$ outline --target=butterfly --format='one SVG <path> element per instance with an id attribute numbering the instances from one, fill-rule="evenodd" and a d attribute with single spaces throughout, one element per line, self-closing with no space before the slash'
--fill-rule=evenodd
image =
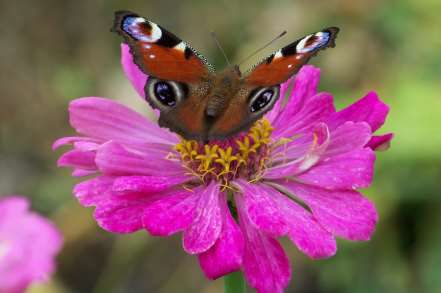
<path id="1" fill-rule="evenodd" d="M 337 27 L 330 27 L 304 37 L 282 48 L 263 60 L 243 75 L 237 65 L 229 66 L 217 73 L 203 56 L 179 38 L 159 25 L 129 11 L 116 11 L 112 31 L 122 36 L 129 47 L 135 63 L 149 77 L 144 88 L 146 99 L 151 106 L 160 111 L 159 125 L 179 134 L 186 139 L 205 141 L 224 139 L 246 130 L 272 108 L 280 95 L 280 85 L 292 76 L 320 50 L 335 46 L 335 39 L 339 30 Z"/>

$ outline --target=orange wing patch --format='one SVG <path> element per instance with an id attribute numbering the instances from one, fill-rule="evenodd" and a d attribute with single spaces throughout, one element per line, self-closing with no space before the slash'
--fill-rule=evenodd
<path id="1" fill-rule="evenodd" d="M 278 51 L 267 58 L 262 62 L 253 68 L 245 78 L 245 82 L 250 85 L 261 86 L 270 86 L 283 83 L 284 82 L 293 75 L 316 54 L 320 50 L 335 46 L 335 39 L 339 30 L 337 27 L 331 27 L 318 32 L 304 37 L 294 42 Z"/>
<path id="2" fill-rule="evenodd" d="M 205 65 L 193 52 L 189 53 L 175 47 L 171 48 L 163 47 L 153 44 L 140 44 L 133 50 L 138 52 L 134 56 L 141 55 L 141 58 L 135 58 L 136 63 L 142 68 L 146 68 L 147 74 L 150 74 L 161 79 L 193 83 L 200 81 L 204 77 L 208 76 L 209 73 Z"/>
<path id="3" fill-rule="evenodd" d="M 127 11 L 119 11 L 115 13 L 115 20 L 112 30 L 122 36 L 129 46 L 135 62 L 143 72 L 161 79 L 192 83 L 200 81 L 209 76 L 211 67 L 204 58 L 175 35 L 169 32 L 158 25 L 134 13 Z"/>

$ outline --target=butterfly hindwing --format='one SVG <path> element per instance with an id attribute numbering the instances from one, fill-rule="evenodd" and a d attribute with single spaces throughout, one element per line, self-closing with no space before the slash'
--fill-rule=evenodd
<path id="1" fill-rule="evenodd" d="M 211 66 L 206 62 L 204 58 L 179 38 L 158 25 L 134 13 L 127 11 L 119 11 L 115 13 L 114 27 L 111 30 L 121 35 L 129 46 L 135 62 L 143 72 L 161 79 L 183 82 L 198 82 L 209 75 Z"/>
<path id="2" fill-rule="evenodd" d="M 321 31 L 304 37 L 277 51 L 249 71 L 245 78 L 247 84 L 259 86 L 269 86 L 283 83 L 300 69 L 302 65 L 306 64 L 311 57 L 315 55 L 319 51 L 328 47 L 335 47 L 335 39 L 339 30 L 337 27 L 330 27 Z"/>
<path id="3" fill-rule="evenodd" d="M 162 111 L 158 122 L 161 127 L 166 127 L 184 137 L 187 139 L 191 139 L 202 140 L 205 136 L 207 126 L 205 118 L 205 110 L 207 106 L 208 98 L 208 93 L 210 89 L 210 82 L 204 82 L 189 86 L 188 92 L 185 99 L 175 107 L 168 110 Z"/>

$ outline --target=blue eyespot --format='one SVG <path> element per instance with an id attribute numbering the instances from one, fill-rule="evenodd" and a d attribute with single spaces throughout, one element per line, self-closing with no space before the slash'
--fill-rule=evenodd
<path id="1" fill-rule="evenodd" d="M 141 33 L 139 25 L 143 20 L 142 18 L 138 17 L 131 17 L 129 16 L 124 19 L 122 26 L 124 31 L 134 38 L 138 40 L 142 39 L 142 34 L 141 36 L 140 31 Z"/>
<path id="2" fill-rule="evenodd" d="M 256 112 L 262 109 L 268 104 L 269 104 L 274 94 L 275 93 L 271 90 L 267 90 L 263 92 L 255 99 L 251 105 L 251 109 L 250 107 L 251 112 Z"/>
<path id="3" fill-rule="evenodd" d="M 330 38 L 330 33 L 326 31 L 322 31 L 308 36 L 304 38 L 298 43 L 296 49 L 298 54 L 299 53 L 305 53 L 310 52 L 316 49 L 324 46 L 329 42 Z"/>
<path id="4" fill-rule="evenodd" d="M 171 107 L 175 106 L 177 101 L 175 92 L 171 85 L 165 82 L 157 82 L 154 86 L 154 93 L 158 101 L 162 103 L 162 104 L 166 106 Z"/>
<path id="5" fill-rule="evenodd" d="M 138 17 L 128 16 L 130 17 L 126 17 L 123 22 L 123 30 L 130 33 L 131 27 L 135 22 L 136 24 L 136 20 L 140 18 Z"/>
<path id="6" fill-rule="evenodd" d="M 262 88 L 253 92 L 250 97 L 249 107 L 249 111 L 257 115 L 266 112 L 271 109 L 278 97 L 279 93 L 279 86 L 272 86 L 274 87 Z"/>
<path id="7" fill-rule="evenodd" d="M 164 111 L 168 111 L 178 105 L 183 99 L 187 97 L 188 93 L 188 87 L 184 84 L 172 81 L 166 80 L 162 80 L 150 77 L 147 82 L 145 86 L 146 99 L 153 107 Z"/>
<path id="8" fill-rule="evenodd" d="M 153 43 L 160 39 L 162 35 L 161 29 L 155 24 L 149 21 L 142 17 L 132 16 L 128 16 L 123 20 L 122 27 L 123 31 L 129 35 L 136 40 L 143 42 Z"/>
<path id="9" fill-rule="evenodd" d="M 315 36 L 318 38 L 317 43 L 318 41 L 317 46 L 322 46 L 328 43 L 328 42 L 330 38 L 330 33 L 326 32 L 320 32 L 315 34 Z"/>

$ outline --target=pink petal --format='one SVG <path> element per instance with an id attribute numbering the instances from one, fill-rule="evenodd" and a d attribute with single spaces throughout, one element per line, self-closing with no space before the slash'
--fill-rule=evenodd
<path id="1" fill-rule="evenodd" d="M 88 137 L 65 137 L 58 139 L 53 143 L 52 148 L 54 150 L 55 150 L 62 146 L 70 144 L 73 144 L 77 142 L 90 142 L 99 143 L 99 140 Z"/>
<path id="2" fill-rule="evenodd" d="M 174 144 L 178 142 L 177 136 L 165 129 L 161 129 L 158 125 L 148 120 L 144 117 L 128 108 L 120 104 L 108 99 L 93 97 L 87 97 L 74 100 L 70 104 L 69 108 L 71 125 L 80 133 L 97 139 L 118 141 L 124 143 L 142 144 L 143 143 L 155 143 Z"/>
<path id="3" fill-rule="evenodd" d="M 392 138 L 393 140 L 394 135 L 393 133 L 389 133 L 384 135 L 378 136 L 373 136 L 366 146 L 374 150 L 375 151 L 384 151 L 388 149 L 389 149 Z"/>
<path id="4" fill-rule="evenodd" d="M 239 221 L 245 240 L 245 248 L 243 258 L 243 269 L 247 282 L 260 293 L 282 293 L 284 288 L 288 285 L 291 277 L 291 270 L 289 260 L 280 244 L 275 239 L 268 236 L 255 228 L 248 216 L 240 197 L 235 200 L 238 207 Z"/>
<path id="5" fill-rule="evenodd" d="M 95 161 L 100 171 L 107 175 L 142 175 L 165 176 L 170 176 L 178 174 L 184 174 L 185 171 L 181 165 L 176 161 L 169 160 L 165 158 L 155 156 L 129 150 L 118 143 L 110 141 L 110 142 L 104 144 L 98 149 Z"/>
<path id="6" fill-rule="evenodd" d="M 273 138 L 277 139 L 282 137 L 289 138 L 307 131 L 313 127 L 318 123 L 323 121 L 328 118 L 330 114 L 335 112 L 333 104 L 333 99 L 331 95 L 326 93 L 320 93 L 308 99 L 307 102 L 301 110 L 293 116 L 291 116 L 282 121 L 279 118 L 280 127 L 276 128 L 273 133 Z"/>
<path id="7" fill-rule="evenodd" d="M 151 204 L 145 209 L 142 219 L 144 228 L 151 234 L 155 236 L 168 236 L 185 229 L 190 225 L 193 220 L 196 206 L 200 196 L 200 191 L 196 190 L 193 192 L 182 190 L 183 191 L 170 192 L 168 196 L 165 196 Z"/>
<path id="8" fill-rule="evenodd" d="M 319 123 L 311 132 L 302 134 L 296 137 L 291 140 L 287 140 L 282 144 L 274 148 L 271 154 L 273 161 L 273 165 L 286 164 L 298 159 L 302 157 L 306 154 L 311 151 L 312 148 L 317 146 L 318 138 L 321 137 L 328 139 L 330 132 L 325 123 Z"/>
<path id="9" fill-rule="evenodd" d="M 113 177 L 100 176 L 95 178 L 87 180 L 77 184 L 74 188 L 73 191 L 74 194 L 79 201 L 81 205 L 88 207 L 89 206 L 93 206 L 97 205 L 106 200 L 106 195 L 110 193 L 115 178 Z"/>
<path id="10" fill-rule="evenodd" d="M 242 259 L 244 247 L 244 241 L 242 233 L 239 227 L 231 215 L 227 205 L 225 195 L 221 195 L 221 211 L 223 218 L 222 230 L 218 240 L 209 250 L 198 255 L 199 262 L 207 278 L 214 280 L 218 278 L 240 269 L 242 263 Z"/>
<path id="11" fill-rule="evenodd" d="M 372 132 L 374 132 L 383 125 L 384 122 L 389 111 L 389 107 L 385 103 L 380 100 L 375 92 L 370 92 L 364 97 L 358 101 L 344 109 L 332 115 L 329 119 L 329 124 L 331 128 L 337 127 L 347 121 L 360 122 L 365 121 L 371 126 Z"/>
<path id="12" fill-rule="evenodd" d="M 7 219 L 13 219 L 14 217 L 18 217 L 24 213 L 29 209 L 29 201 L 24 197 L 16 195 L 11 195 L 9 196 L 4 196 L 0 197 L 0 209 L 1 211 L 0 216 L 1 224 L 6 222 Z"/>
<path id="13" fill-rule="evenodd" d="M 38 280 L 47 280 L 49 273 L 54 270 L 55 264 L 53 259 L 48 259 L 48 254 L 52 257 L 60 250 L 63 243 L 63 238 L 57 227 L 49 220 L 34 212 L 28 212 L 27 215 L 22 215 L 23 221 L 20 226 L 23 231 L 16 233 L 34 233 L 35 236 L 20 245 L 29 245 L 30 241 L 32 241 L 32 245 L 36 255 L 34 261 L 37 259 L 39 263 L 35 264 L 32 269 Z M 33 230 L 32 232 L 28 230 Z"/>
<path id="14" fill-rule="evenodd" d="M 190 177 L 182 175 L 181 176 L 177 175 L 172 177 L 166 176 L 121 176 L 116 178 L 113 184 L 112 190 L 115 192 L 134 192 L 153 193 L 163 191 L 175 185 L 183 183 L 189 180 Z"/>
<path id="15" fill-rule="evenodd" d="M 194 219 L 191 225 L 184 231 L 183 240 L 183 246 L 185 251 L 190 254 L 198 254 L 206 251 L 213 246 L 219 237 L 222 227 L 222 218 L 220 206 L 220 194 L 219 185 L 215 182 L 211 182 L 204 190 L 200 192 L 200 198 L 197 204 Z"/>
<path id="16" fill-rule="evenodd" d="M 270 194 L 267 193 L 265 189 L 259 188 L 259 186 L 242 180 L 235 181 L 243 195 L 243 207 L 246 211 L 251 222 L 256 228 L 265 232 L 272 236 L 276 237 L 286 235 L 289 229 L 284 217 L 277 204 L 273 199 Z"/>
<path id="17" fill-rule="evenodd" d="M 141 218 L 143 213 L 146 206 L 143 202 L 131 202 L 126 205 L 110 204 L 106 205 L 102 207 L 98 207 L 95 211 L 94 216 L 99 226 L 105 230 L 114 233 L 120 233 L 122 234 L 135 232 L 142 229 L 142 223 Z"/>
<path id="18" fill-rule="evenodd" d="M 291 91 L 286 105 L 275 122 L 274 123 L 275 128 L 285 127 L 286 122 L 290 120 L 302 110 L 309 101 L 310 98 L 317 94 L 317 90 L 320 77 L 320 69 L 310 65 L 304 65 L 300 70 L 295 77 L 293 89 Z"/>
<path id="19" fill-rule="evenodd" d="M 96 151 L 101 144 L 102 143 L 98 143 L 89 141 L 75 141 L 73 145 L 74 149 L 76 149 L 82 151 Z"/>
<path id="20" fill-rule="evenodd" d="M 337 244 L 333 235 L 327 231 L 306 211 L 301 206 L 297 206 L 295 211 L 296 215 L 293 219 L 293 224 L 288 235 L 289 239 L 296 245 L 298 249 L 308 256 L 313 259 L 319 259 L 328 258 L 335 255 L 337 248 Z M 291 209 L 295 210 L 291 207 Z"/>
<path id="21" fill-rule="evenodd" d="M 78 168 L 75 168 L 72 172 L 72 176 L 75 177 L 80 177 L 89 176 L 97 173 L 99 171 L 97 170 L 90 170 Z"/>
<path id="22" fill-rule="evenodd" d="M 267 169 L 264 178 L 272 179 L 277 178 L 281 178 L 295 175 L 305 171 L 311 168 L 318 163 L 321 158 L 326 151 L 330 142 L 330 134 L 327 125 L 323 123 L 319 123 L 307 140 L 302 139 L 298 140 L 302 142 L 295 142 L 295 144 L 289 145 L 289 149 L 285 151 L 281 151 L 282 156 L 281 160 L 282 162 L 275 160 L 274 163 L 279 163 L 274 166 Z M 299 158 L 291 157 L 293 156 L 300 155 L 301 151 L 305 152 Z M 309 144 L 308 149 L 305 147 Z M 283 161 L 287 159 L 287 163 Z"/>
<path id="23" fill-rule="evenodd" d="M 279 207 L 283 213 L 290 226 L 288 237 L 298 248 L 301 251 L 310 257 L 314 259 L 326 258 L 332 256 L 336 253 L 337 248 L 335 239 L 332 234 L 323 228 L 312 215 L 312 214 L 285 195 L 269 187 L 262 185 L 262 188 L 266 188 L 268 191 L 278 203 Z"/>
<path id="24" fill-rule="evenodd" d="M 375 156 L 374 152 L 368 148 L 364 148 L 347 153 L 327 158 L 320 162 L 312 168 L 305 172 L 296 176 L 296 179 L 304 183 L 328 189 L 355 189 L 368 187 L 372 181 L 374 168 Z"/>
<path id="25" fill-rule="evenodd" d="M 139 195 L 127 196 L 120 196 L 109 193 L 102 195 L 103 197 L 97 205 L 94 214 L 96 220 L 100 227 L 110 232 L 117 233 L 131 233 L 139 230 L 143 228 L 143 223 L 142 218 L 145 213 L 146 208 L 153 202 L 164 195 L 146 196 Z"/>
<path id="26" fill-rule="evenodd" d="M 311 209 L 314 216 L 320 224 L 333 234 L 351 240 L 369 240 L 375 229 L 376 224 L 378 220 L 378 215 L 374 206 L 369 200 L 362 196 L 359 192 L 350 190 L 340 190 L 332 191 L 293 182 L 282 182 L 281 185 L 287 188 L 297 197 L 306 203 Z"/>
<path id="27" fill-rule="evenodd" d="M 49 278 L 55 268 L 55 256 L 61 248 L 63 240 L 61 235 L 56 227 L 47 219 L 36 213 L 29 211 L 29 200 L 22 196 L 14 195 L 12 196 L 0 197 L 0 244 L 1 248 L 0 257 L 0 292 L 9 293 L 23 293 L 31 283 L 45 281 Z"/>
<path id="28" fill-rule="evenodd" d="M 121 62 L 124 72 L 129 80 L 132 84 L 135 89 L 141 97 L 145 98 L 145 94 L 144 87 L 148 79 L 148 75 L 144 74 L 134 62 L 133 56 L 130 52 L 130 49 L 128 45 L 123 43 L 121 46 Z"/>
<path id="29" fill-rule="evenodd" d="M 62 155 L 58 160 L 56 164 L 60 167 L 71 167 L 89 170 L 96 170 L 95 159 L 95 152 L 91 151 L 70 150 Z"/>
<path id="30" fill-rule="evenodd" d="M 138 230 L 142 228 L 142 217 L 146 208 L 156 200 L 167 195 L 167 193 L 151 195 L 147 196 L 143 194 L 134 194 L 116 195 L 111 191 L 115 178 L 110 177 L 100 176 L 76 185 L 73 192 L 83 206 L 97 206 L 94 214 L 95 218 L 100 226 L 105 230 L 116 233 L 130 233 Z"/>
<path id="31" fill-rule="evenodd" d="M 325 152 L 325 156 L 329 157 L 349 152 L 354 150 L 363 148 L 367 144 L 371 137 L 371 131 L 370 127 L 366 122 L 362 122 L 354 123 L 350 121 L 342 124 L 335 129 L 331 130 L 331 141 Z"/>

